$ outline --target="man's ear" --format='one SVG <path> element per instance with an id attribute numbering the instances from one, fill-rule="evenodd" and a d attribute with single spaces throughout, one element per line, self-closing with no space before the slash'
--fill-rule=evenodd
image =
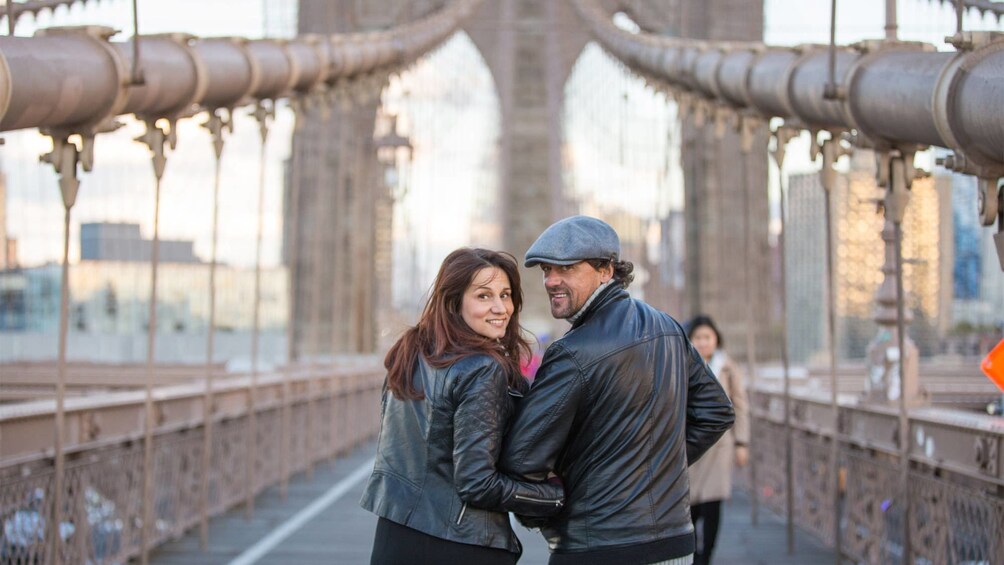
<path id="1" fill-rule="evenodd" d="M 614 273 L 614 269 L 613 264 L 608 262 L 605 266 L 599 269 L 601 276 L 601 282 L 605 283 L 609 281 L 613 278 Z"/>

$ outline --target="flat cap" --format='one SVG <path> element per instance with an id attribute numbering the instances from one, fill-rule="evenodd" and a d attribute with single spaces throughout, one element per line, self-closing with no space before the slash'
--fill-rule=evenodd
<path id="1" fill-rule="evenodd" d="M 610 225 L 596 218 L 578 215 L 563 219 L 549 226 L 529 248 L 525 255 L 524 266 L 531 267 L 541 263 L 560 265 L 570 265 L 586 259 L 616 259 L 620 253 L 620 244 L 618 235 Z"/>

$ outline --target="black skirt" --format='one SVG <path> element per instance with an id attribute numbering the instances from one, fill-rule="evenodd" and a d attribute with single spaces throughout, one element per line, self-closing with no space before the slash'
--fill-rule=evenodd
<path id="1" fill-rule="evenodd" d="M 520 555 L 501 549 L 460 543 L 438 538 L 380 517 L 378 521 L 370 564 L 376 565 L 515 565 Z"/>

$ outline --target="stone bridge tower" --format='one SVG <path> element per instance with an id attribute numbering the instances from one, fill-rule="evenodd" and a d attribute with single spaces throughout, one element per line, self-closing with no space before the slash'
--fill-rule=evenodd
<path id="1" fill-rule="evenodd" d="M 588 38 L 583 31 L 571 6 L 565 1 L 499 0 L 487 2 L 466 27 L 493 74 L 502 108 L 501 172 L 504 248 L 520 255 L 539 233 L 555 219 L 575 212 L 574 204 L 562 201 L 562 114 L 565 82 Z M 772 349 L 767 321 L 770 314 L 766 130 L 757 131 L 756 149 L 748 160 L 744 176 L 734 165 L 741 157 L 737 136 L 715 137 L 711 127 L 700 127 L 687 118 L 682 127 L 683 164 L 686 186 L 686 313 L 707 312 L 719 320 L 731 350 L 741 355 L 745 345 L 747 286 L 756 308 L 758 350 Z M 749 41 L 763 40 L 763 1 L 735 0 L 603 0 L 609 12 L 624 11 L 648 32 L 702 39 Z M 552 324 L 536 271 L 525 273 L 527 297 L 524 319 L 535 329 L 565 330 L 563 323 Z M 745 275 L 746 221 L 751 232 L 751 277 Z"/>
<path id="2" fill-rule="evenodd" d="M 555 219 L 575 213 L 574 203 L 562 201 L 562 116 L 565 83 L 588 37 L 567 0 L 487 0 L 464 27 L 492 73 L 501 107 L 500 166 L 503 248 L 520 257 L 540 232 Z M 719 319 L 731 350 L 741 354 L 746 317 L 746 287 L 750 287 L 758 321 L 768 317 L 769 291 L 766 132 L 758 132 L 758 150 L 749 158 L 744 180 L 733 164 L 739 160 L 738 140 L 733 136 L 716 139 L 710 127 L 699 127 L 687 118 L 683 125 L 683 164 L 686 181 L 687 223 L 686 313 L 706 312 Z M 330 190 L 317 190 L 304 181 L 298 217 L 312 209 L 312 198 L 330 210 L 340 226 L 324 226 L 325 247 L 348 257 L 365 257 L 371 250 L 358 234 L 374 228 L 353 214 L 372 212 L 378 204 L 361 198 L 352 187 L 373 186 L 375 164 L 369 144 L 376 105 L 355 108 L 324 126 L 309 118 L 294 144 L 294 153 L 308 152 L 321 132 L 340 147 L 322 159 L 326 179 L 336 179 Z M 623 10 L 648 32 L 705 39 L 762 40 L 763 2 L 747 0 L 601 0 L 611 14 Z M 411 19 L 441 5 L 444 0 L 301 0 L 300 31 L 323 33 L 380 28 Z M 345 343 L 347 351 L 368 350 L 374 328 L 365 311 L 373 306 L 369 274 L 352 273 L 345 260 L 334 257 L 331 273 L 322 273 L 322 289 L 342 288 L 345 296 L 321 294 L 320 307 L 330 309 L 324 300 L 344 300 L 349 310 L 344 321 L 324 330 L 322 343 Z M 524 322 L 535 331 L 563 332 L 567 325 L 550 319 L 538 271 L 524 272 L 526 299 Z M 743 267 L 746 220 L 750 222 L 753 236 L 752 257 L 754 276 L 747 278 Z M 302 275 L 309 275 L 312 262 L 301 258 L 297 266 Z"/>

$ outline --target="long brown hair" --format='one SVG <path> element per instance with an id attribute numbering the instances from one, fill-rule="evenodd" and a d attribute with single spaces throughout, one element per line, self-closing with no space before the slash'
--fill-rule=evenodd
<path id="1" fill-rule="evenodd" d="M 527 384 L 520 371 L 520 360 L 530 358 L 530 343 L 524 336 L 519 321 L 523 298 L 518 267 L 514 257 L 507 253 L 477 248 L 461 248 L 452 252 L 444 259 L 433 285 L 430 297 L 416 326 L 409 328 L 388 352 L 383 363 L 388 372 L 386 386 L 399 399 L 420 399 L 425 396 L 413 386 L 413 373 L 420 354 L 432 368 L 443 368 L 463 358 L 480 354 L 491 355 L 505 368 L 510 387 L 525 392 Z M 479 335 L 467 325 L 462 316 L 463 295 L 480 269 L 496 267 L 507 275 L 510 283 L 513 312 L 503 337 L 498 341 Z"/>

